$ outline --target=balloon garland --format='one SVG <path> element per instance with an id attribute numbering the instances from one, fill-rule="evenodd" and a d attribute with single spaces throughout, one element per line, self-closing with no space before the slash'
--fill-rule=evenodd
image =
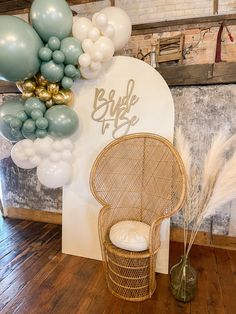
<path id="1" fill-rule="evenodd" d="M 5 101 L 0 107 L 0 130 L 1 140 L 16 143 L 11 150 L 11 156 L 14 163 L 20 168 L 29 169 L 37 167 L 37 175 L 40 182 L 46 186 L 53 188 L 61 187 L 68 183 L 72 175 L 73 144 L 70 138 L 78 129 L 79 123 L 77 114 L 72 107 L 74 98 L 71 88 L 75 80 L 82 79 L 92 79 L 98 76 L 104 64 L 110 60 L 115 52 L 123 48 L 130 38 L 131 32 L 131 22 L 127 14 L 118 7 L 107 7 L 94 14 L 91 20 L 85 17 L 75 16 L 74 18 L 66 0 L 34 0 L 31 7 L 30 14 L 31 25 L 14 16 L 0 16 L 0 79 L 8 80 L 15 82 L 22 95 Z M 13 146 L 10 142 L 8 147 Z"/>

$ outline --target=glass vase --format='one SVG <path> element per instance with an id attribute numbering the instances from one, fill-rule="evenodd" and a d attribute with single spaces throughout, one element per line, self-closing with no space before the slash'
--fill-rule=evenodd
<path id="1" fill-rule="evenodd" d="M 197 284 L 197 273 L 195 269 L 191 266 L 190 266 L 188 258 L 186 256 L 182 256 L 180 262 L 172 267 L 170 271 L 170 282 L 172 295 L 178 300 L 182 302 L 187 302 L 191 301 L 194 297 L 196 292 Z"/>

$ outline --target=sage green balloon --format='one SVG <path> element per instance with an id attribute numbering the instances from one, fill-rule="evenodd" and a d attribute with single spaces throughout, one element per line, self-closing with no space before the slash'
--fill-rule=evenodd
<path id="1" fill-rule="evenodd" d="M 67 106 L 63 105 L 56 105 L 47 110 L 45 116 L 49 123 L 48 130 L 48 134 L 54 137 L 59 138 L 64 138 L 68 137 L 74 133 L 77 130 L 79 122 L 78 119 L 76 112 Z"/>
<path id="2" fill-rule="evenodd" d="M 58 82 L 63 78 L 64 74 L 64 65 L 62 64 L 57 64 L 52 60 L 48 62 L 42 62 L 42 64 L 40 70 L 42 75 L 50 82 L 54 83 Z"/>
<path id="3" fill-rule="evenodd" d="M 13 142 L 18 141 L 24 138 L 20 132 L 17 132 L 18 136 L 13 136 L 12 133 L 12 129 L 10 125 L 11 124 L 4 121 L 4 116 L 6 116 L 10 115 L 14 117 L 16 117 L 17 113 L 22 112 L 24 109 L 24 103 L 21 99 L 17 98 L 13 98 L 4 102 L 0 107 L 0 134 L 5 138 Z"/>
<path id="4" fill-rule="evenodd" d="M 47 43 L 51 36 L 55 36 L 61 39 L 69 36 L 71 32 L 72 26 L 72 12 L 69 7 L 65 0 L 34 0 L 30 12 L 30 16 L 32 24 L 34 28 L 42 39 Z"/>
<path id="5" fill-rule="evenodd" d="M 30 116 L 34 110 L 40 110 L 43 114 L 46 110 L 46 107 L 44 103 L 36 97 L 29 97 L 25 102 L 24 109 L 26 113 Z"/>
<path id="6" fill-rule="evenodd" d="M 73 37 L 67 37 L 61 41 L 61 45 L 60 50 L 64 53 L 65 57 L 65 59 L 64 63 L 66 64 L 70 64 L 74 65 L 78 64 L 78 59 L 79 57 L 83 52 L 80 41 L 77 39 Z"/>
<path id="7" fill-rule="evenodd" d="M 17 82 L 15 81 L 24 80 L 32 77 L 38 72 L 41 63 L 38 54 L 39 49 L 43 46 L 43 44 L 40 38 L 34 29 L 27 23 L 21 19 L 13 16 L 6 16 L 2 15 L 0 18 L 0 79 L 2 79 Z"/>

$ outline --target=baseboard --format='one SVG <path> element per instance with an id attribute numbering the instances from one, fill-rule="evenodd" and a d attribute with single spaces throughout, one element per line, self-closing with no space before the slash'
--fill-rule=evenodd
<path id="1" fill-rule="evenodd" d="M 236 237 L 229 236 L 223 235 L 211 235 L 210 233 L 204 232 L 199 231 L 196 237 L 194 244 L 212 247 L 223 248 L 225 249 L 236 250 Z M 183 242 L 183 229 L 179 228 L 171 228 L 170 237 L 171 241 L 179 242 Z"/>
<path id="2" fill-rule="evenodd" d="M 33 221 L 34 221 L 57 224 L 62 224 L 62 214 L 60 213 L 51 212 L 39 210 L 21 208 L 17 208 L 7 207 L 9 208 L 4 208 L 4 213 L 6 217 L 11 218 L 21 219 Z"/>

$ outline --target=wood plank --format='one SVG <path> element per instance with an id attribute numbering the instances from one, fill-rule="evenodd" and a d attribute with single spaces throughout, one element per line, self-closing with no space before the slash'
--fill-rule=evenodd
<path id="1" fill-rule="evenodd" d="M 10 208 L 6 208 L 7 217 L 10 218 L 14 218 L 27 220 L 34 221 L 50 223 L 57 224 L 62 224 L 62 214 L 53 212 L 38 210 L 32 209 L 18 208 L 8 207 Z"/>
<path id="2" fill-rule="evenodd" d="M 215 14 L 213 15 L 218 14 L 219 4 L 219 0 L 213 0 L 213 14 Z"/>
<path id="3" fill-rule="evenodd" d="M 18 220 L 16 219 L 11 219 L 5 218 L 3 221 L 3 219 L 1 220 L 0 218 L 0 243 L 11 236 L 13 236 L 19 232 L 21 232 L 22 227 L 23 229 L 27 227 L 30 223 L 29 221 Z"/>
<path id="4" fill-rule="evenodd" d="M 18 14 L 28 13 L 32 4 L 33 0 L 20 0 L 22 1 L 16 0 L 11 0 L 9 1 L 1 1 L 0 4 L 0 15 L 5 14 L 9 15 Z M 67 0 L 68 4 L 71 5 L 75 5 L 84 4 L 88 3 L 102 1 L 100 0 Z"/>
<path id="5" fill-rule="evenodd" d="M 33 252 L 31 258 L 27 260 L 21 268 L 21 271 L 13 272 L 2 281 L 1 280 L 0 296 L 1 294 L 0 310 L 4 308 L 9 302 L 21 292 L 45 265 L 46 264 L 57 255 L 60 254 L 61 249 L 60 232 L 54 232 L 54 236 L 49 239 L 45 241 L 39 246 L 32 248 Z"/>
<path id="6" fill-rule="evenodd" d="M 86 313 L 102 313 L 103 311 L 100 312 L 97 306 L 93 307 L 92 312 L 88 311 L 88 307 L 95 297 L 98 296 L 98 290 L 100 295 L 99 284 L 102 279 L 103 275 L 102 263 L 98 261 L 85 259 L 83 258 L 77 259 L 77 264 L 82 262 L 81 266 L 78 271 L 74 269 L 69 273 L 69 277 L 68 286 L 65 286 L 66 290 L 62 294 L 60 299 L 51 310 L 55 313 L 66 313 L 68 308 L 70 309 L 70 313 L 79 313 L 77 312 Z M 72 297 L 75 292 L 76 298 Z M 104 311 L 104 303 L 102 307 Z M 73 272 L 76 271 L 76 274 Z"/>
<path id="7" fill-rule="evenodd" d="M 17 88 L 15 83 L 6 81 L 0 80 L 0 93 L 20 93 L 18 89 Z"/>
<path id="8" fill-rule="evenodd" d="M 190 252 L 190 265 L 194 267 L 198 274 L 198 284 L 197 293 L 195 299 L 191 303 L 191 314 L 200 314 L 204 313 L 219 314 L 227 314 L 224 309 L 220 283 L 217 279 L 217 267 L 214 252 L 215 248 L 209 248 L 197 246 L 193 246 Z"/>
<path id="9" fill-rule="evenodd" d="M 93 266 L 93 263 L 89 263 L 89 260 L 72 256 L 67 255 L 57 266 L 51 273 L 43 282 L 39 284 L 33 280 L 27 287 L 33 289 L 33 293 L 27 294 L 18 305 L 16 313 L 68 313 L 68 309 L 70 313 L 79 313 L 70 308 L 70 301 L 69 297 L 72 297 L 74 304 L 78 302 L 77 298 L 83 297 L 83 290 L 86 286 L 86 283 L 89 278 L 96 270 Z M 67 295 L 67 299 L 68 303 L 66 301 L 65 306 L 67 310 L 65 308 L 59 307 L 59 311 L 53 311 L 56 306 L 67 293 L 68 289 L 70 289 L 70 296 Z M 79 275 L 80 281 L 76 280 L 77 285 L 78 289 L 76 292 L 81 293 L 79 294 L 71 294 L 71 291 L 74 291 L 75 287 L 71 284 Z M 37 296 L 37 302 L 35 302 L 35 296 Z M 74 296 L 76 295 L 76 299 Z"/>
<path id="10" fill-rule="evenodd" d="M 163 77 L 166 81 L 169 86 L 184 85 L 196 85 L 207 84 L 208 78 L 208 74 L 209 68 L 213 65 L 205 64 L 199 64 L 197 65 L 175 65 L 173 66 L 163 65 L 157 68 L 157 70 Z"/>
<path id="11" fill-rule="evenodd" d="M 228 255 L 230 259 L 230 263 L 234 279 L 235 283 L 236 286 L 236 251 L 228 251 Z"/>
<path id="12" fill-rule="evenodd" d="M 208 84 L 231 83 L 236 83 L 236 62 L 220 62 L 222 63 L 210 64 L 205 64 L 183 65 L 162 65 L 157 68 L 157 70 L 163 77 L 166 81 L 169 86 L 188 85 L 203 85 Z"/>
<path id="13" fill-rule="evenodd" d="M 23 236 L 24 241 L 17 240 L 23 244 L 20 247 L 16 245 L 17 242 L 15 242 L 15 247 L 14 245 L 12 250 L 1 258 L 0 263 L 0 282 L 4 280 L 7 276 L 18 270 L 27 260 L 27 259 L 32 257 L 32 248 L 34 248 L 34 243 L 37 239 L 37 245 L 40 245 L 44 238 L 46 237 L 50 238 L 54 232 L 52 229 L 52 225 L 38 225 L 32 224 L 32 226 L 37 228 L 35 232 L 33 229 L 34 235 L 35 236 L 31 236 L 32 228 L 28 230 L 28 234 Z"/>
<path id="14" fill-rule="evenodd" d="M 236 237 L 221 235 L 211 235 L 210 233 L 199 231 L 197 235 L 194 243 L 198 245 L 219 248 L 223 248 L 231 250 L 236 250 Z M 171 228 L 170 237 L 171 241 L 182 242 L 183 242 L 183 229 L 179 228 L 173 228 L 175 227 Z"/>
<path id="15" fill-rule="evenodd" d="M 217 267 L 219 279 L 222 291 L 223 303 L 225 310 L 226 314 L 231 314 L 236 313 L 236 303 L 235 296 L 236 286 L 234 278 L 234 274 L 232 272 L 231 263 L 230 258 L 227 251 L 225 250 L 215 250 L 215 252 Z"/>
<path id="16" fill-rule="evenodd" d="M 236 25 L 236 14 L 228 14 L 226 15 L 221 15 L 211 16 L 192 18 L 172 20 L 167 21 L 163 21 L 151 23 L 141 24 L 137 24 L 132 26 L 132 35 L 138 35 L 158 33 L 163 32 L 174 31 L 178 31 L 196 28 L 202 28 L 219 27 L 219 22 L 225 21 L 226 25 Z"/>

